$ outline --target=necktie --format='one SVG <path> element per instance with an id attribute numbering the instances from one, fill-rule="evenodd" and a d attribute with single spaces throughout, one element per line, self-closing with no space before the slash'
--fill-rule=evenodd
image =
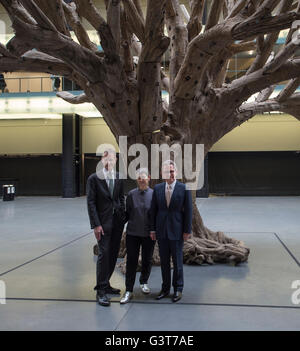
<path id="1" fill-rule="evenodd" d="M 108 179 L 109 185 L 109 189 L 111 196 L 112 197 L 113 197 L 113 193 L 114 185 L 112 176 L 112 172 L 108 172 Z"/>
<path id="2" fill-rule="evenodd" d="M 166 199 L 167 203 L 167 207 L 169 207 L 170 202 L 171 198 L 171 192 L 172 188 L 171 185 L 167 185 Z"/>

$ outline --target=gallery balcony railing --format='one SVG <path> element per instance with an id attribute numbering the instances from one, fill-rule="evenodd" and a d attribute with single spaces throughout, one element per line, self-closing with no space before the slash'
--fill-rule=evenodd
<path id="1" fill-rule="evenodd" d="M 73 82 L 63 77 L 57 76 L 46 77 L 36 76 L 29 77 L 17 77 L 11 78 L 5 77 L 5 81 L 6 85 L 5 87 L 1 87 L 0 93 L 25 93 L 48 92 L 53 92 L 65 90 L 81 90 L 81 88 Z"/>
<path id="2" fill-rule="evenodd" d="M 0 87 L 0 93 L 32 93 L 64 91 L 69 91 L 82 90 L 77 84 L 63 77 L 59 76 L 44 77 L 38 76 L 32 76 L 28 77 L 17 77 L 11 78 L 5 77 L 6 87 Z M 246 70 L 226 70 L 231 75 L 237 75 L 247 71 Z"/>

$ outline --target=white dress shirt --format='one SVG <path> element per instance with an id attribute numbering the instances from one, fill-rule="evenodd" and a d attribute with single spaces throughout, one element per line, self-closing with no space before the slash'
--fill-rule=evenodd
<path id="1" fill-rule="evenodd" d="M 171 187 L 170 202 L 171 200 L 172 196 L 175 186 L 176 182 L 176 178 L 173 182 L 174 183 L 168 184 L 169 183 L 165 182 L 165 194 L 167 197 L 168 186 Z"/>
<path id="2" fill-rule="evenodd" d="M 113 186 L 115 181 L 115 176 L 113 168 L 111 171 L 109 171 L 105 168 L 103 168 L 103 172 L 107 183 L 108 189 L 109 187 L 109 180 L 110 180 L 109 176 L 109 172 L 111 172 L 113 181 Z"/>
<path id="3" fill-rule="evenodd" d="M 167 197 L 168 186 L 172 187 L 171 188 L 171 193 L 170 200 L 171 202 L 171 198 L 175 187 L 176 182 L 176 178 L 173 182 L 174 183 L 168 184 L 169 183 L 165 182 L 165 196 Z M 155 231 L 151 231 L 150 234 L 156 234 L 156 232 Z"/>

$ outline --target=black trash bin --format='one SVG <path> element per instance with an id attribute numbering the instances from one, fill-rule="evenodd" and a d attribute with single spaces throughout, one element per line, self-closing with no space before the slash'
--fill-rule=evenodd
<path id="1" fill-rule="evenodd" d="M 14 199 L 15 193 L 15 189 L 14 185 L 3 185 L 3 201 L 13 201 Z"/>

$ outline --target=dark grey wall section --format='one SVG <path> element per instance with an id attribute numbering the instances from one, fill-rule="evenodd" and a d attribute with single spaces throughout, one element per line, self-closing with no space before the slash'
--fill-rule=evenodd
<path id="1" fill-rule="evenodd" d="M 209 194 L 244 195 L 287 195 L 300 195 L 300 152 L 211 152 L 208 156 L 206 171 L 208 175 L 208 184 L 198 193 L 198 197 L 205 197 L 209 190 Z M 62 154 L 53 155 L 20 155 L 8 156 L 0 155 L 0 194 L 2 194 L 2 184 L 16 184 L 16 195 L 49 195 L 62 196 Z M 93 154 L 86 154 L 81 156 L 73 154 L 81 160 L 81 171 L 80 191 L 85 194 L 86 181 L 89 175 L 95 172 L 100 158 Z M 129 180 L 125 182 L 125 193 L 136 186 L 135 181 Z M 73 194 L 76 194 L 76 181 L 71 187 Z M 74 170 L 74 178 L 76 174 Z"/>
<path id="2" fill-rule="evenodd" d="M 204 160 L 204 184 L 202 188 L 196 192 L 196 196 L 199 198 L 207 198 L 209 195 L 209 190 L 208 173 L 208 156 L 207 154 Z"/>
<path id="3" fill-rule="evenodd" d="M 2 197 L 2 185 L 7 183 L 16 185 L 16 196 L 21 195 L 31 196 L 34 195 L 52 195 L 61 196 L 62 183 L 61 166 L 62 159 L 61 154 L 56 154 L 54 155 L 14 155 L 8 156 L 0 155 L 0 192 Z"/>
<path id="4" fill-rule="evenodd" d="M 300 195 L 300 152 L 296 151 L 275 151 L 273 152 L 210 152 L 208 158 L 208 168 L 209 190 L 211 194 L 242 195 L 279 195 Z"/>

